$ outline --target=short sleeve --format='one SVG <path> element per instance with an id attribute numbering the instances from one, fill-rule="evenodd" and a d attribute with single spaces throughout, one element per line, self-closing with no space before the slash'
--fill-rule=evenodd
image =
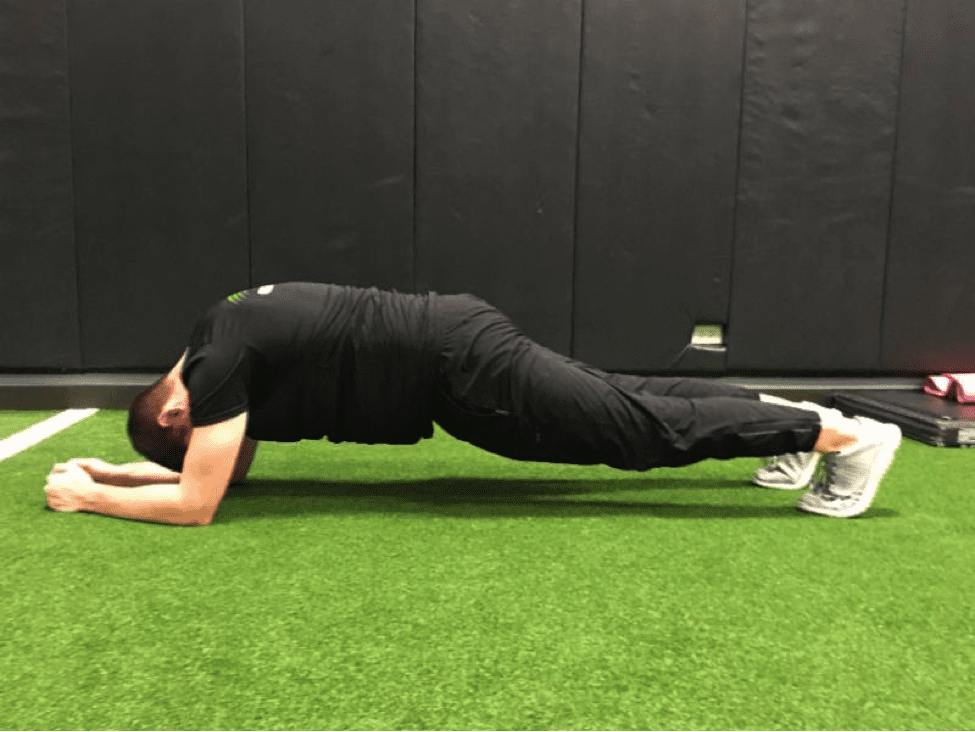
<path id="1" fill-rule="evenodd" d="M 191 421 L 194 427 L 203 427 L 232 419 L 248 410 L 251 373 L 252 355 L 248 348 L 239 344 L 225 345 L 218 342 L 205 345 L 189 354 L 182 373 L 183 382 L 190 394 Z"/>

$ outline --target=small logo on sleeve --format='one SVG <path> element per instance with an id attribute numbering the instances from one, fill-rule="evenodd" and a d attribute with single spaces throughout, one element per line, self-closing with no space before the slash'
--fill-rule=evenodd
<path id="1" fill-rule="evenodd" d="M 253 294 L 254 290 L 245 290 L 228 296 L 226 299 L 233 304 L 237 304 L 252 294 Z M 257 288 L 256 293 L 263 296 L 271 294 L 273 292 L 275 285 L 267 285 Z"/>

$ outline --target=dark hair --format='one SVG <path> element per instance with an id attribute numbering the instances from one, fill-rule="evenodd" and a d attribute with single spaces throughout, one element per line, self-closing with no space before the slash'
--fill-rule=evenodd
<path id="1" fill-rule="evenodd" d="M 179 440 L 174 427 L 162 427 L 157 420 L 166 402 L 172 392 L 172 386 L 166 382 L 165 376 L 136 396 L 130 407 L 127 431 L 131 442 L 135 450 L 149 460 L 176 472 L 182 472 L 187 447 Z"/>

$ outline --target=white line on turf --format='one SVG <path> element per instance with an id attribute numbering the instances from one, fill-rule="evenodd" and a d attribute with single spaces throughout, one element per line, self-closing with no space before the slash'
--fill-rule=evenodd
<path id="1" fill-rule="evenodd" d="M 95 414 L 99 409 L 69 409 L 40 422 L 7 438 L 0 441 L 0 462 L 36 445 L 63 430 Z"/>

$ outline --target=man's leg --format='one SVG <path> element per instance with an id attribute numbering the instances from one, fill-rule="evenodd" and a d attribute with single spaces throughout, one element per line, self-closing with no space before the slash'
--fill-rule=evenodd
<path id="1" fill-rule="evenodd" d="M 855 516 L 867 509 L 900 441 L 900 429 L 859 418 L 851 421 L 835 411 L 807 403 L 798 407 L 748 395 L 675 396 L 675 390 L 707 388 L 698 383 L 666 384 L 667 396 L 656 393 L 665 382 L 633 381 L 641 377 L 612 377 L 549 351 L 526 338 L 502 315 L 482 301 L 470 298 L 454 300 L 448 309 L 435 420 L 452 435 L 503 456 L 524 460 L 588 464 L 603 463 L 620 469 L 643 470 L 660 466 L 679 466 L 710 458 L 757 457 L 817 451 L 827 454 L 827 480 L 802 497 L 799 506 L 803 510 L 835 516 Z"/>
<path id="2" fill-rule="evenodd" d="M 776 450 L 775 445 L 795 435 L 795 425 L 776 423 L 778 419 L 789 419 L 781 413 L 777 415 L 765 407 L 780 407 L 793 416 L 796 411 L 815 415 L 819 423 L 818 435 L 809 452 L 799 449 L 786 451 L 803 456 L 825 455 L 825 479 L 818 482 L 798 502 L 797 507 L 804 511 L 836 517 L 852 517 L 863 513 L 871 504 L 884 474 L 890 465 L 901 440 L 900 428 L 860 418 L 845 418 L 840 411 L 809 402 L 796 403 L 745 390 L 731 396 L 727 395 L 734 387 L 702 380 L 649 380 L 641 383 L 627 377 L 606 380 L 619 386 L 628 386 L 643 394 L 668 394 L 662 400 L 684 397 L 694 412 L 694 426 L 687 432 L 679 431 L 679 439 L 668 446 L 672 461 L 664 464 L 679 465 L 707 457 L 718 458 L 757 454 L 761 451 Z M 674 402 L 659 401 L 656 406 L 672 411 Z M 770 441 L 762 433 L 764 429 L 771 429 Z"/>
<path id="3" fill-rule="evenodd" d="M 808 487 L 812 481 L 820 462 L 821 455 L 835 450 L 824 449 L 819 452 L 795 453 L 778 456 L 770 460 L 768 465 L 757 470 L 752 479 L 755 484 L 763 487 L 787 490 L 798 490 Z M 841 428 L 844 436 L 856 431 L 858 424 L 843 420 L 843 415 L 839 410 L 827 408 L 807 402 L 796 403 L 766 394 L 760 394 L 761 400 L 771 403 L 810 409 L 819 412 L 825 429 L 821 432 L 821 438 L 829 438 L 829 426 Z M 842 440 L 839 449 L 846 446 Z"/>
<path id="4" fill-rule="evenodd" d="M 710 379 L 678 377 L 641 376 L 623 373 L 610 373 L 554 352 L 541 346 L 537 346 L 552 358 L 585 371 L 625 391 L 637 392 L 660 396 L 669 396 L 698 399 L 724 397 L 756 400 L 762 398 L 760 392 Z M 794 406 L 794 403 L 780 402 L 788 406 Z"/>
<path id="5" fill-rule="evenodd" d="M 816 412 L 763 402 L 752 392 L 705 380 L 649 378 L 609 374 L 557 354 L 527 339 L 510 321 L 485 302 L 460 296 L 443 298 L 444 338 L 440 393 L 435 419 L 449 432 L 480 447 L 516 459 L 593 464 L 602 463 L 622 469 L 645 470 L 653 467 L 684 465 L 708 458 L 775 455 L 813 450 L 821 433 L 821 419 Z"/>
<path id="6" fill-rule="evenodd" d="M 668 396 L 691 399 L 731 398 L 762 401 L 766 403 L 815 412 L 820 416 L 821 426 L 820 434 L 812 452 L 799 454 L 816 456 L 841 450 L 853 444 L 858 427 L 855 422 L 844 417 L 838 410 L 826 408 L 808 401 L 796 402 L 765 394 L 758 391 L 709 379 L 674 377 L 648 377 L 626 374 L 605 372 L 589 365 L 539 347 L 552 358 L 590 373 L 623 390 L 658 396 Z"/>

